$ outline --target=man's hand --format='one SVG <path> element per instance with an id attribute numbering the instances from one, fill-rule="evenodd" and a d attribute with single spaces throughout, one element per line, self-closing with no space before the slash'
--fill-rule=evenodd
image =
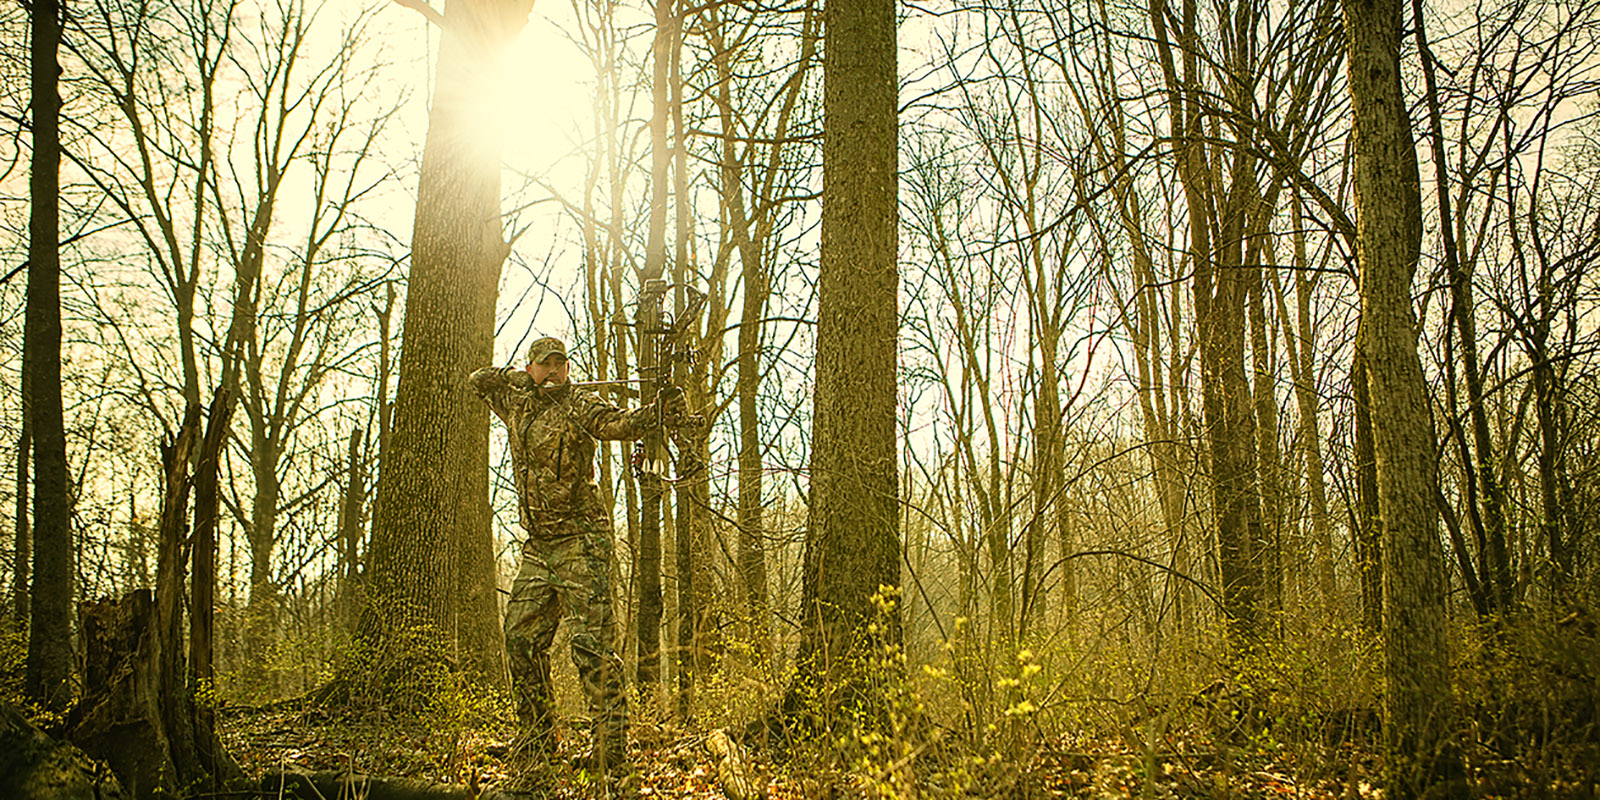
<path id="1" fill-rule="evenodd" d="M 674 424 L 688 415 L 688 410 L 683 391 L 679 387 L 669 386 L 661 389 L 658 393 L 656 402 L 661 411 L 662 418 L 670 424 Z"/>

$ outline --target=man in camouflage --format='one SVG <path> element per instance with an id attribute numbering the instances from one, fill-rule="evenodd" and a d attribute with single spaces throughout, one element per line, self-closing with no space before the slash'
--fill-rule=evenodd
<path id="1" fill-rule="evenodd" d="M 628 412 L 570 384 L 565 346 L 560 340 L 545 336 L 529 345 L 526 367 L 483 368 L 470 375 L 471 385 L 508 429 L 521 523 L 527 534 L 503 624 L 524 748 L 538 754 L 554 750 L 550 648 L 563 613 L 573 615 L 572 656 L 594 720 L 594 754 L 600 768 L 611 770 L 625 765 L 627 712 L 622 666 L 614 647 L 614 621 L 609 585 L 612 544 L 611 510 L 601 498 L 594 474 L 596 439 L 637 440 L 658 423 L 662 404 L 672 413 L 681 412 L 682 393 L 671 392 L 643 407 Z"/>

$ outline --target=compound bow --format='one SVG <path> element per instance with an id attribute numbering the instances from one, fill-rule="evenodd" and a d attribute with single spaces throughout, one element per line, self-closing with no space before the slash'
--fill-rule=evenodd
<path id="1" fill-rule="evenodd" d="M 664 398 L 671 388 L 682 392 L 682 381 L 695 362 L 699 315 L 708 296 L 691 286 L 685 286 L 685 304 L 676 314 L 670 314 L 664 309 L 666 294 L 673 285 L 659 278 L 646 281 L 640 293 L 635 325 L 638 332 L 639 382 L 654 391 L 648 395 L 655 398 L 656 420 L 652 430 L 637 443 L 631 460 L 636 478 L 649 475 L 672 484 L 690 476 L 701 468 L 681 434 L 705 424 L 701 414 L 666 414 Z M 667 448 L 665 439 L 670 436 L 677 449 L 678 475 L 668 477 L 666 467 Z"/>

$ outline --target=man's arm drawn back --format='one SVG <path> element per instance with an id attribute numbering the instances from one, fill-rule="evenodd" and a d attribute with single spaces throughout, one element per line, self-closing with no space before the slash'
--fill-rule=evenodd
<path id="1" fill-rule="evenodd" d="M 531 383 L 531 379 L 524 370 L 513 367 L 486 367 L 474 371 L 469 377 L 469 382 L 474 390 L 486 403 L 497 417 L 509 425 L 512 412 L 512 399 L 515 394 L 526 390 L 526 384 Z"/>

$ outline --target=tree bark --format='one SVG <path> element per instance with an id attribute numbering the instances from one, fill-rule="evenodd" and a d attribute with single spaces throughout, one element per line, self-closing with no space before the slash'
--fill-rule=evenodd
<path id="1" fill-rule="evenodd" d="M 827 683 L 855 678 L 842 670 L 867 642 L 869 627 L 880 614 L 872 599 L 882 586 L 898 587 L 900 560 L 896 418 L 897 333 L 897 140 L 895 4 L 890 0 L 828 0 L 824 9 L 824 123 L 821 249 L 810 505 L 803 576 L 801 671 Z M 878 632 L 885 641 L 899 643 L 899 612 L 892 607 Z"/>
<path id="2" fill-rule="evenodd" d="M 1420 796 L 1456 776 L 1458 765 L 1451 742 L 1454 714 L 1446 634 L 1444 568 L 1435 501 L 1437 489 L 1435 442 L 1423 372 L 1418 355 L 1411 286 L 1420 253 L 1421 215 L 1418 166 L 1400 76 L 1401 0 L 1344 0 L 1355 158 L 1354 181 L 1358 230 L 1357 254 L 1361 277 L 1361 320 L 1377 477 L 1379 513 L 1383 530 L 1384 733 L 1390 791 L 1398 796 Z"/>
<path id="3" fill-rule="evenodd" d="M 1358 327 L 1351 370 L 1354 415 L 1353 448 L 1357 501 L 1352 513 L 1356 564 L 1360 589 L 1362 627 L 1371 635 L 1379 636 L 1382 632 L 1383 539 L 1378 497 L 1378 480 L 1368 376 L 1368 365 L 1362 329 Z"/>
<path id="4" fill-rule="evenodd" d="M 29 359 L 25 351 L 23 355 L 22 396 L 24 400 L 24 412 L 16 452 L 16 496 L 14 538 L 14 559 L 12 573 L 12 617 L 15 631 L 26 633 L 31 620 L 30 604 L 32 553 L 31 511 L 30 504 L 31 428 L 28 422 L 29 412 L 25 406 L 30 390 L 27 376 Z"/>
<path id="5" fill-rule="evenodd" d="M 215 697 L 213 659 L 215 592 L 217 579 L 216 554 L 219 513 L 218 484 L 221 452 L 227 438 L 233 401 L 227 388 L 219 388 L 209 408 L 204 438 L 199 453 L 194 481 L 195 509 L 191 546 L 192 550 L 189 652 L 190 668 L 188 690 L 202 701 L 194 705 L 195 727 L 199 734 L 201 762 L 209 773 L 215 773 L 218 754 L 207 746 L 215 743 L 213 710 L 205 698 Z"/>
<path id="6" fill-rule="evenodd" d="M 377 380 L 374 392 L 378 421 L 378 464 L 384 464 L 388 452 L 392 423 L 393 405 L 388 393 L 393 366 L 392 346 L 393 314 L 396 297 L 395 285 L 393 281 L 385 283 L 385 304 L 378 314 L 380 324 L 379 357 Z"/>
<path id="7" fill-rule="evenodd" d="M 767 615 L 768 604 L 764 541 L 763 496 L 763 456 L 759 402 L 761 379 L 759 361 L 762 322 L 768 295 L 768 279 L 758 244 L 750 241 L 738 180 L 724 182 L 738 194 L 728 205 L 733 213 L 732 226 L 742 254 L 743 298 L 738 341 L 736 394 L 738 398 L 739 423 L 738 478 L 738 571 L 741 591 L 745 604 L 743 611 L 749 618 L 749 633 L 758 658 L 765 658 L 771 649 Z M 725 136 L 734 136 L 733 131 L 725 131 Z"/>
<path id="8" fill-rule="evenodd" d="M 31 161 L 29 258 L 24 344 L 28 356 L 29 394 L 24 403 L 33 440 L 33 558 L 26 685 L 29 695 L 50 709 L 63 709 L 71 702 L 73 559 L 71 523 L 72 500 L 67 467 L 62 393 L 59 231 L 60 101 L 57 87 L 59 72 L 57 54 L 61 38 L 62 4 L 57 0 L 35 0 L 30 17 L 33 139 Z"/>

